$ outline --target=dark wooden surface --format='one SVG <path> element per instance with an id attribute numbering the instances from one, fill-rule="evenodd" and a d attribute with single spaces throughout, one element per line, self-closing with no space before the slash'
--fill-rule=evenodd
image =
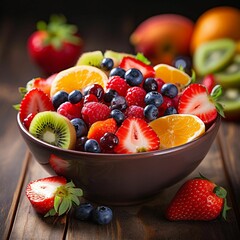
<path id="1" fill-rule="evenodd" d="M 0 104 L 1 108 L 0 115 L 1 120 L 0 129 L 0 239 L 82 239 L 97 239 L 101 240 L 116 239 L 132 240 L 139 239 L 147 239 L 151 240 L 162 239 L 174 240 L 203 239 L 227 239 L 231 240 L 240 239 L 240 144 L 239 140 L 240 132 L 240 123 L 222 121 L 218 135 L 206 157 L 195 171 L 185 179 L 173 186 L 164 190 L 161 194 L 152 200 L 143 204 L 129 207 L 113 207 L 114 217 L 113 221 L 107 226 L 100 226 L 85 222 L 80 222 L 69 216 L 55 220 L 51 218 L 42 218 L 35 213 L 25 196 L 25 189 L 29 181 L 50 175 L 42 169 L 30 154 L 18 131 L 16 121 L 16 112 L 12 106 L 20 101 L 20 97 L 18 93 L 18 86 L 24 86 L 29 79 L 42 75 L 29 59 L 26 50 L 26 39 L 34 29 L 34 22 L 27 20 L 16 21 L 8 17 L 2 17 L 0 24 Z M 197 175 L 199 171 L 228 190 L 228 202 L 231 208 L 229 212 L 227 222 L 219 219 L 209 222 L 169 222 L 164 217 L 164 211 L 167 205 L 179 187 L 185 180 Z M 90 30 L 82 32 L 86 43 L 85 50 L 99 49 L 104 50 L 109 47 L 116 50 L 131 51 L 127 36 L 135 23 L 131 18 L 125 17 L 118 20 L 120 34 L 114 34 L 114 26 L 107 27 L 100 22 L 89 21 L 88 26 Z"/>

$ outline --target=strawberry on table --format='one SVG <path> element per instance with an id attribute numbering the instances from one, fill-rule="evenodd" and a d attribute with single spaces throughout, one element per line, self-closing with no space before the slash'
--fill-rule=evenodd
<path id="1" fill-rule="evenodd" d="M 68 24 L 67 25 L 66 18 L 63 16 L 52 15 L 48 24 L 42 21 L 38 22 L 36 31 L 32 33 L 28 39 L 27 46 L 28 51 L 31 58 L 41 69 L 46 75 L 50 75 L 73 66 L 74 66 L 82 52 L 83 42 L 78 33 L 77 26 Z"/>
<path id="2" fill-rule="evenodd" d="M 193 83 L 184 89 L 179 98 L 178 109 L 178 113 L 182 114 L 186 113 L 188 114 L 192 114 L 198 116 L 205 124 L 210 123 L 216 119 L 218 113 L 222 116 L 224 116 L 223 109 L 222 105 L 217 101 L 220 96 L 222 93 L 222 89 L 220 85 L 216 85 L 212 90 L 210 95 L 207 89 L 203 84 L 197 83 Z"/>
<path id="3" fill-rule="evenodd" d="M 25 118 L 27 118 L 29 114 L 35 114 L 39 112 L 46 111 L 53 111 L 54 109 L 50 97 L 44 92 L 41 89 L 37 88 L 33 88 L 25 94 L 24 98 L 21 100 L 19 109 L 20 119 L 23 122 Z"/>
<path id="4" fill-rule="evenodd" d="M 36 180 L 32 181 L 27 185 L 25 193 L 31 204 L 36 211 L 40 214 L 44 215 L 45 217 L 49 216 L 62 215 L 68 212 L 71 208 L 73 204 L 79 205 L 80 203 L 79 197 L 80 197 L 84 194 L 80 188 L 76 188 L 72 181 L 68 183 L 65 177 L 59 176 L 52 176 L 50 177 L 43 178 Z"/>
<path id="5" fill-rule="evenodd" d="M 227 199 L 226 201 L 227 191 L 222 187 L 217 185 L 213 182 L 206 178 L 201 175 L 200 176 L 189 180 L 184 183 L 177 192 L 169 204 L 166 210 L 166 218 L 171 221 L 184 220 L 203 220 L 207 221 L 215 219 L 221 215 L 226 220 L 226 212 L 230 209 L 227 205 Z"/>
<path id="6" fill-rule="evenodd" d="M 116 133 L 116 135 L 119 140 L 119 144 L 113 149 L 117 153 L 133 153 L 151 151 L 159 149 L 160 142 L 159 138 L 155 132 L 148 124 L 146 121 L 140 118 L 135 118 L 132 117 L 125 119 L 122 124 L 118 129 Z"/>

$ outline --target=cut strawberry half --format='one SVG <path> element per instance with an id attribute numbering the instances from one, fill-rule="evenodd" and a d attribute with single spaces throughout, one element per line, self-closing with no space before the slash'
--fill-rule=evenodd
<path id="1" fill-rule="evenodd" d="M 155 71 L 153 67 L 152 66 L 145 63 L 133 57 L 129 56 L 124 56 L 126 57 L 123 57 L 119 65 L 122 68 L 127 71 L 128 70 L 131 68 L 135 68 L 139 70 L 140 70 L 143 75 L 144 78 L 153 77 L 155 76 Z"/>
<path id="2" fill-rule="evenodd" d="M 217 116 L 218 112 L 223 116 L 222 106 L 217 102 L 218 97 L 220 96 L 222 91 L 220 86 L 218 85 L 215 86 L 211 93 L 211 95 L 209 94 L 207 88 L 202 84 L 194 83 L 185 88 L 181 95 L 179 99 L 178 109 L 178 113 L 181 114 L 187 113 L 188 114 L 192 114 L 197 116 L 206 124 L 207 124 L 215 120 Z"/>
<path id="3" fill-rule="evenodd" d="M 135 153 L 142 152 L 151 151 L 159 149 L 160 143 L 160 142 L 159 138 L 155 132 L 148 124 L 145 120 L 138 118 L 128 118 L 123 121 L 123 122 L 121 126 L 117 130 L 116 134 L 119 139 L 119 144 L 113 149 L 117 153 Z"/>
<path id="4" fill-rule="evenodd" d="M 55 109 L 54 108 L 51 101 L 49 96 L 44 92 L 40 89 L 36 88 L 34 88 L 32 89 L 26 93 L 20 104 L 20 108 L 19 112 L 20 116 L 20 120 L 23 122 L 26 117 L 30 114 L 35 114 L 39 112 L 46 111 L 52 111 Z"/>
<path id="5" fill-rule="evenodd" d="M 25 193 L 31 204 L 36 211 L 40 214 L 45 214 L 45 216 L 55 216 L 56 214 L 59 216 L 63 214 L 68 212 L 74 204 L 79 205 L 81 201 L 77 198 L 83 195 L 81 188 L 76 188 L 72 181 L 71 182 L 67 182 L 66 178 L 61 176 L 52 176 L 50 177 L 43 178 L 36 180 L 32 181 L 27 185 Z"/>

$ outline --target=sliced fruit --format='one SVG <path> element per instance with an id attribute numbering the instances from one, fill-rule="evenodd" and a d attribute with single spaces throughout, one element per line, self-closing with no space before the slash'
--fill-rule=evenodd
<path id="1" fill-rule="evenodd" d="M 65 175 L 68 170 L 70 166 L 70 163 L 68 161 L 61 158 L 53 154 L 51 154 L 49 158 L 49 163 L 51 167 L 52 167 L 56 174 L 61 175 Z"/>
<path id="2" fill-rule="evenodd" d="M 158 78 L 162 79 L 165 83 L 171 83 L 175 84 L 180 88 L 182 88 L 190 84 L 191 80 L 191 78 L 188 74 L 183 71 L 179 69 L 174 67 L 167 64 L 159 64 L 154 66 L 155 73 L 155 77 Z"/>
<path id="3" fill-rule="evenodd" d="M 202 43 L 196 50 L 194 53 L 193 58 L 193 65 L 198 75 L 203 76 L 207 74 L 214 73 L 221 70 L 222 69 L 232 60 L 236 50 L 236 42 L 231 39 L 217 39 Z"/>
<path id="4" fill-rule="evenodd" d="M 128 56 L 134 57 L 134 55 L 127 53 L 123 52 L 119 52 L 111 50 L 106 50 L 104 53 L 104 57 L 107 58 L 109 58 L 113 59 L 114 63 L 114 67 L 118 66 L 121 61 L 123 57 Z"/>
<path id="5" fill-rule="evenodd" d="M 36 88 L 32 88 L 31 90 L 26 93 L 20 104 L 20 108 L 19 112 L 21 121 L 23 122 L 25 118 L 27 118 L 29 114 L 35 114 L 39 112 L 51 110 L 54 110 L 54 108 L 50 99 L 48 95 L 40 89 Z"/>
<path id="6" fill-rule="evenodd" d="M 97 67 L 99 68 L 102 61 L 104 57 L 102 52 L 99 50 L 95 50 L 97 51 L 91 51 L 82 53 L 78 60 L 76 64 L 77 66 L 80 65 L 87 65 Z"/>
<path id="7" fill-rule="evenodd" d="M 174 114 L 170 115 L 164 116 L 150 122 L 149 125 L 157 134 L 159 138 L 161 143 L 160 145 L 160 149 L 165 149 L 178 146 L 189 142 L 197 138 L 202 135 L 205 131 L 205 125 L 203 121 L 201 119 L 194 115 L 188 114 Z"/>
<path id="8" fill-rule="evenodd" d="M 152 66 L 145 63 L 140 60 L 130 56 L 125 56 L 127 57 L 123 57 L 119 65 L 122 68 L 127 71 L 128 70 L 131 68 L 135 68 L 139 70 L 140 70 L 143 75 L 144 78 L 153 77 L 155 76 L 155 71 L 153 67 Z"/>
<path id="9" fill-rule="evenodd" d="M 123 122 L 121 126 L 117 129 L 116 136 L 117 136 L 119 140 L 119 144 L 114 148 L 114 151 L 119 154 L 130 153 L 135 153 L 142 152 L 151 151 L 159 149 L 159 145 L 160 143 L 159 138 L 156 133 L 148 124 L 145 120 L 138 118 L 128 118 L 123 121 Z"/>
<path id="10" fill-rule="evenodd" d="M 228 120 L 235 121 L 240 120 L 240 89 L 234 88 L 230 88 L 225 90 L 219 101 L 223 106 L 224 108 L 225 119 Z"/>
<path id="11" fill-rule="evenodd" d="M 93 84 L 98 84 L 102 86 L 105 89 L 106 84 L 108 80 L 108 78 L 106 74 L 98 68 L 92 66 L 83 65 L 79 66 L 75 66 L 71 68 L 62 71 L 58 73 L 54 80 L 52 84 L 50 95 L 52 96 L 57 92 L 61 90 L 63 90 L 69 93 L 76 89 L 81 90 L 86 87 Z"/>
<path id="12" fill-rule="evenodd" d="M 36 114 L 31 123 L 29 127 L 29 132 L 35 137 L 45 142 L 63 149 L 73 149 L 75 148 L 76 138 L 76 132 L 74 127 L 71 123 L 69 119 L 64 116 L 63 116 L 56 112 L 52 111 L 46 111 Z"/>
<path id="13" fill-rule="evenodd" d="M 209 95 L 207 89 L 203 84 L 193 83 L 184 89 L 179 99 L 178 108 L 178 113 L 181 114 L 192 114 L 197 116 L 206 124 L 211 122 L 215 120 L 219 111 L 220 114 L 222 114 L 222 110 L 221 105 L 217 102 L 218 98 L 221 94 L 221 89 L 219 85 L 216 85 L 212 91 L 211 90 L 211 95 Z"/>
<path id="14" fill-rule="evenodd" d="M 220 84 L 223 88 L 229 88 L 240 87 L 240 54 L 236 54 L 234 57 L 232 62 L 221 71 L 215 73 L 216 83 Z"/>

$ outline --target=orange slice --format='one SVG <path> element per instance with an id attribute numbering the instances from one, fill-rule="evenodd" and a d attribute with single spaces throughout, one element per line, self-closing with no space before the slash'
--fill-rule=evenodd
<path id="1" fill-rule="evenodd" d="M 179 88 L 182 88 L 186 86 L 191 82 L 191 78 L 188 74 L 181 70 L 172 66 L 165 64 L 159 64 L 154 66 L 155 73 L 155 77 L 157 78 L 161 78 L 164 82 L 176 84 Z"/>
<path id="2" fill-rule="evenodd" d="M 57 92 L 60 90 L 63 90 L 69 93 L 74 90 L 81 90 L 87 86 L 95 83 L 101 85 L 105 90 L 105 88 L 108 78 L 106 74 L 98 68 L 92 66 L 82 65 L 80 66 L 75 66 L 62 71 L 57 74 L 53 82 L 52 83 L 50 95 L 52 96 Z"/>
<path id="3" fill-rule="evenodd" d="M 189 142 L 193 140 L 202 135 L 205 131 L 205 125 L 201 119 L 194 115 L 186 114 L 171 114 L 173 115 L 168 115 L 157 119 L 150 122 L 149 124 L 157 134 L 159 136 L 160 140 L 160 149 L 165 149 L 178 146 Z"/>

